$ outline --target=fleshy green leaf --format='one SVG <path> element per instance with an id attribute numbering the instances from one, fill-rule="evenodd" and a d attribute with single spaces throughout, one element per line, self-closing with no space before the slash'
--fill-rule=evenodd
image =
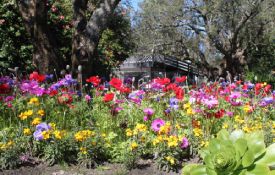
<path id="1" fill-rule="evenodd" d="M 247 169 L 247 173 L 246 171 L 245 175 L 269 175 L 270 171 L 268 167 L 264 165 L 259 164 L 259 165 L 252 166 L 251 168 Z"/>
<path id="2" fill-rule="evenodd" d="M 239 154 L 241 158 L 243 155 L 244 155 L 248 148 L 247 145 L 247 141 L 244 139 L 238 139 L 234 145 L 234 146 Z"/>
<path id="3" fill-rule="evenodd" d="M 249 150 L 251 150 L 254 154 L 254 159 L 255 159 L 262 155 L 265 151 L 265 149 L 264 136 L 262 132 L 254 132 L 246 135 L 247 144 L 249 148 Z"/>
<path id="4" fill-rule="evenodd" d="M 223 129 L 219 131 L 217 135 L 217 138 L 223 140 L 228 140 L 229 138 L 229 134 L 227 130 Z"/>
<path id="5" fill-rule="evenodd" d="M 242 165 L 245 167 L 247 167 L 251 165 L 254 161 L 254 153 L 250 150 L 248 150 L 245 154 L 242 159 Z"/>
<path id="6" fill-rule="evenodd" d="M 267 164 L 269 166 L 275 166 L 275 143 L 274 143 L 271 145 L 267 148 L 266 147 L 266 152 L 263 158 L 262 158 L 255 163 L 258 164 Z"/>
<path id="7" fill-rule="evenodd" d="M 199 165 L 191 169 L 190 174 L 191 175 L 208 175 L 207 170 L 206 172 L 206 167 L 203 165 Z M 214 173 L 213 175 L 215 175 Z"/>

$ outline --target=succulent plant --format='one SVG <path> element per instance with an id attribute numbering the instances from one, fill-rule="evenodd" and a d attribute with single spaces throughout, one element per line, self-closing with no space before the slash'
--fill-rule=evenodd
<path id="1" fill-rule="evenodd" d="M 218 133 L 217 137 L 211 140 L 208 147 L 203 149 L 200 154 L 203 160 L 203 165 L 196 164 L 192 164 L 186 165 L 183 169 L 183 174 L 186 175 L 275 175 L 274 165 L 275 167 L 275 143 L 266 148 L 264 141 L 264 135 L 261 131 L 246 134 L 240 130 L 233 131 L 230 135 L 226 130 L 222 130 Z"/>

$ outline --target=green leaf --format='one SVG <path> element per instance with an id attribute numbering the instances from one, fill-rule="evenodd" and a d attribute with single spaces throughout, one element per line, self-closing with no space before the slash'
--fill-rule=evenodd
<path id="1" fill-rule="evenodd" d="M 251 150 L 254 154 L 254 159 L 255 159 L 262 155 L 265 151 L 265 149 L 264 136 L 262 132 L 252 132 L 254 133 L 247 134 L 246 137 L 247 143 L 249 150 Z"/>
<path id="2" fill-rule="evenodd" d="M 235 147 L 237 152 L 239 153 L 240 157 L 242 157 L 244 155 L 248 148 L 247 145 L 247 141 L 244 139 L 238 139 L 234 145 L 234 147 Z"/>
<path id="3" fill-rule="evenodd" d="M 189 164 L 185 166 L 184 167 L 182 170 L 182 174 L 185 175 L 191 175 L 190 172 L 191 174 L 191 169 L 192 169 L 198 166 L 198 164 Z"/>
<path id="4" fill-rule="evenodd" d="M 217 135 L 217 138 L 223 140 L 228 140 L 229 138 L 229 134 L 227 130 L 223 129 L 219 131 Z"/>
<path id="5" fill-rule="evenodd" d="M 267 164 L 269 166 L 275 166 L 275 143 L 274 143 L 271 145 L 267 148 L 266 147 L 266 152 L 264 156 L 265 157 L 263 157 L 256 162 L 254 163 L 257 164 Z"/>
<path id="6" fill-rule="evenodd" d="M 257 165 L 256 165 L 249 168 L 245 174 L 246 175 L 268 175 L 270 172 L 269 168 L 267 166 L 263 165 L 259 165 L 261 164 Z"/>
<path id="7" fill-rule="evenodd" d="M 203 165 L 199 165 L 195 167 L 190 170 L 190 175 L 208 175 L 207 170 L 206 172 L 206 167 Z"/>
<path id="8" fill-rule="evenodd" d="M 245 167 L 247 167 L 251 165 L 254 161 L 254 155 L 252 151 L 250 150 L 248 150 L 245 154 L 242 159 L 242 165 Z"/>

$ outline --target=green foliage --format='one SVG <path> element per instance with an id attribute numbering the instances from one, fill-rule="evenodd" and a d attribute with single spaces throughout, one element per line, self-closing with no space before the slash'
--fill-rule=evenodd
<path id="1" fill-rule="evenodd" d="M 32 48 L 31 41 L 30 37 L 26 33 L 23 23 L 15 3 L 15 1 L 7 0 L 2 0 L 0 3 L 0 68 L 7 68 L 22 67 L 28 70 L 32 68 L 31 63 Z"/>
<path id="2" fill-rule="evenodd" d="M 209 146 L 201 151 L 201 156 L 203 159 L 204 165 L 196 165 L 192 164 L 185 166 L 183 170 L 183 174 L 197 175 L 201 174 L 212 175 L 238 175 L 242 174 L 244 175 L 253 174 L 257 175 L 266 174 L 271 174 L 270 167 L 275 165 L 275 151 L 274 153 L 275 143 L 266 148 L 264 141 L 264 137 L 263 133 L 259 131 L 247 134 L 240 130 L 236 130 L 229 134 L 226 130 L 222 130 L 217 134 L 217 138 L 210 140 Z"/>

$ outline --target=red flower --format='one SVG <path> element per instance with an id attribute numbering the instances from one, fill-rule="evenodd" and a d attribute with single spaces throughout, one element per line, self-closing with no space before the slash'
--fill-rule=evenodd
<path id="1" fill-rule="evenodd" d="M 87 80 L 86 78 L 86 82 L 91 83 L 96 87 L 100 84 L 101 80 L 98 76 L 93 76 L 89 77 Z"/>
<path id="2" fill-rule="evenodd" d="M 118 90 L 120 89 L 122 85 L 122 81 L 120 79 L 116 78 L 112 78 L 112 79 L 109 83 L 109 84 Z"/>
<path id="3" fill-rule="evenodd" d="M 244 90 L 248 90 L 248 85 L 246 84 L 244 84 L 242 88 Z"/>
<path id="4" fill-rule="evenodd" d="M 187 80 L 187 76 L 183 76 L 181 77 L 176 77 L 175 81 L 179 83 L 184 82 Z"/>
<path id="5" fill-rule="evenodd" d="M 224 116 L 225 112 L 225 110 L 223 109 L 220 110 L 215 113 L 215 118 L 222 118 Z"/>
<path id="6" fill-rule="evenodd" d="M 122 93 L 126 93 L 127 94 L 131 92 L 131 89 L 128 87 L 122 87 L 118 90 Z"/>
<path id="7" fill-rule="evenodd" d="M 114 93 L 108 93 L 107 95 L 106 93 L 103 99 L 104 102 L 109 102 L 113 100 L 114 98 Z"/>
<path id="8" fill-rule="evenodd" d="M 170 79 L 168 78 L 157 78 L 153 80 L 155 81 L 154 82 L 158 83 L 162 85 L 166 85 L 170 83 Z"/>
<path id="9" fill-rule="evenodd" d="M 54 96 L 59 93 L 58 92 L 57 90 L 52 90 L 51 92 L 50 90 L 49 96 L 53 97 Z"/>
<path id="10" fill-rule="evenodd" d="M 68 94 L 62 94 L 62 95 L 58 97 L 58 102 L 61 104 L 71 104 L 73 100 L 72 96 Z"/>
<path id="11" fill-rule="evenodd" d="M 265 93 L 268 93 L 270 91 L 271 87 L 271 85 L 269 83 L 264 89 Z"/>
<path id="12" fill-rule="evenodd" d="M 46 76 L 44 75 L 37 74 L 39 73 L 35 71 L 34 72 L 30 74 L 29 79 L 31 80 L 35 80 L 39 82 L 43 82 L 46 78 Z"/>
<path id="13" fill-rule="evenodd" d="M 6 94 L 10 92 L 11 90 L 9 85 L 5 83 L 3 84 L 1 84 L 0 87 L 0 94 Z"/>
<path id="14" fill-rule="evenodd" d="M 170 84 L 163 88 L 163 91 L 166 92 L 172 90 L 173 90 L 178 87 L 177 86 L 177 85 L 173 83 Z"/>
<path id="15" fill-rule="evenodd" d="M 178 87 L 174 89 L 174 93 L 176 94 L 176 98 L 180 100 L 182 100 L 184 97 L 184 92 L 182 88 Z"/>

